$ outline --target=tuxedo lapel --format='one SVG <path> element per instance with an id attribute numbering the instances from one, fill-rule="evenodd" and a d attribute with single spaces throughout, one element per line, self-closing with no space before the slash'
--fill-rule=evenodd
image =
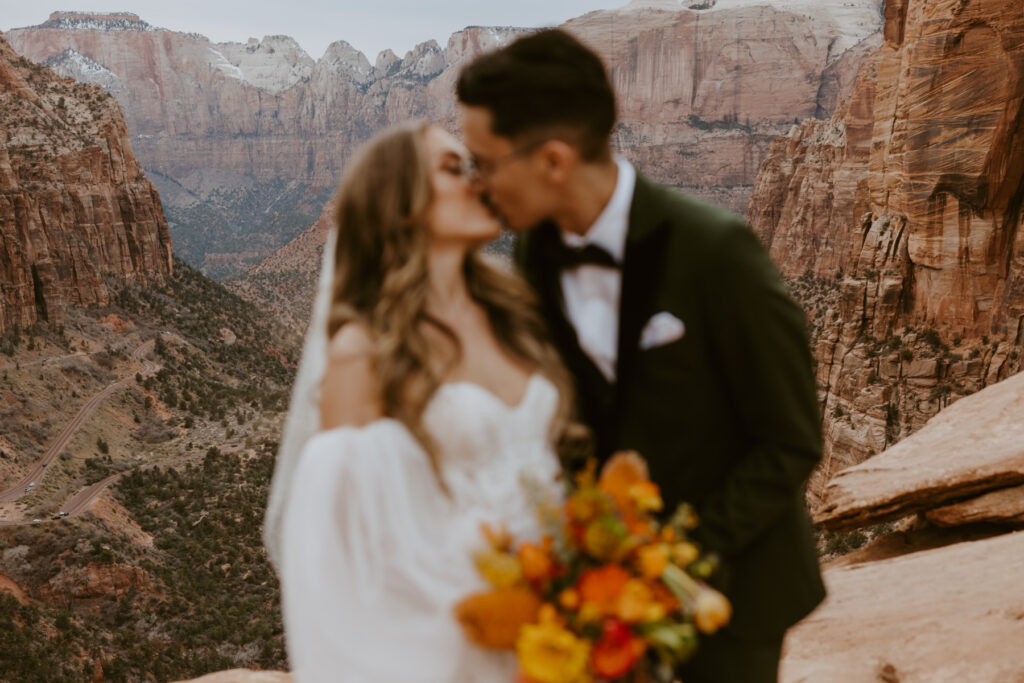
<path id="1" fill-rule="evenodd" d="M 557 228 L 549 223 L 537 227 L 530 233 L 527 251 L 528 264 L 527 269 L 532 275 L 533 284 L 540 298 L 544 315 L 555 343 L 561 352 L 567 365 L 577 380 L 580 392 L 591 395 L 583 399 L 595 399 L 603 411 L 606 407 L 612 387 L 594 362 L 580 347 L 577 334 L 566 312 L 561 283 L 561 270 L 554 255 L 561 246 Z"/>
<path id="2" fill-rule="evenodd" d="M 617 389 L 620 396 L 624 385 L 628 383 L 637 353 L 641 331 L 645 322 L 653 312 L 654 299 L 663 273 L 665 254 L 666 220 L 658 210 L 658 201 L 652 190 L 650 183 L 638 175 L 629 217 L 629 225 L 622 269 L 622 279 L 617 356 Z"/>
<path id="3" fill-rule="evenodd" d="M 566 367 L 575 379 L 583 417 L 598 433 L 602 431 L 600 425 L 605 424 L 613 400 L 612 387 L 591 358 L 580 346 L 580 341 L 565 311 L 565 302 L 562 296 L 561 273 L 555 255 L 560 246 L 555 241 L 561 241 L 556 225 L 547 223 L 530 230 L 528 236 L 523 236 L 523 266 L 527 278 L 540 297 L 542 312 L 555 345 L 561 353 Z M 598 438 L 603 441 L 603 433 Z"/>

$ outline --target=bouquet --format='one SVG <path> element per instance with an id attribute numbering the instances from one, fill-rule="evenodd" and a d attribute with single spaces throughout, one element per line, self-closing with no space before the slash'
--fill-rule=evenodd
<path id="1" fill-rule="evenodd" d="M 645 461 L 633 451 L 613 455 L 597 478 L 593 462 L 577 477 L 564 502 L 527 482 L 546 536 L 538 543 L 518 543 L 502 530 L 484 529 L 489 546 L 473 558 L 490 589 L 468 596 L 456 606 L 456 615 L 469 639 L 484 647 L 515 650 L 520 668 L 520 683 L 587 683 L 597 680 L 672 680 L 672 668 L 694 654 L 699 633 L 710 634 L 728 622 L 732 609 L 724 596 L 704 583 L 716 568 L 715 556 L 703 554 L 686 535 L 698 525 L 695 511 L 684 503 L 664 525 L 655 516 L 663 506 L 658 487 L 649 480 Z"/>

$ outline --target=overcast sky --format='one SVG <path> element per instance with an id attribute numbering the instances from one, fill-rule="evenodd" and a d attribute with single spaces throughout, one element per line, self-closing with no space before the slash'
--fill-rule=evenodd
<path id="1" fill-rule="evenodd" d="M 469 25 L 487 25 L 532 27 L 557 24 L 590 11 L 626 5 L 628 0 L 403 0 L 89 0 L 54 0 L 60 4 L 48 5 L 42 0 L 0 0 L 0 31 L 43 23 L 53 10 L 133 12 L 152 25 L 173 30 L 200 33 L 217 42 L 235 41 L 244 42 L 250 37 L 278 34 L 291 35 L 315 59 L 320 58 L 329 43 L 342 39 L 364 52 L 372 63 L 380 51 L 389 47 L 400 57 L 418 43 L 434 38 L 444 47 L 450 34 Z"/>

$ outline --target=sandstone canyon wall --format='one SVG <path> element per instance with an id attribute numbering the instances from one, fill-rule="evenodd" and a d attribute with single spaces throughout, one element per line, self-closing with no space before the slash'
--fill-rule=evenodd
<path id="1" fill-rule="evenodd" d="M 106 277 L 140 281 L 172 270 L 172 245 L 157 190 L 146 179 L 131 150 L 127 127 L 115 100 L 99 87 L 75 83 L 18 56 L 0 37 L 0 333 L 41 320 L 60 325 L 66 305 L 107 304 Z"/>
<path id="2" fill-rule="evenodd" d="M 124 108 L 137 155 L 162 192 L 178 252 L 211 275 L 228 276 L 254 264 L 315 221 L 353 148 L 381 128 L 407 118 L 426 117 L 454 125 L 453 83 L 464 60 L 504 42 L 524 29 L 471 27 L 452 35 L 444 47 L 429 40 L 400 57 L 386 50 L 373 63 L 344 41 L 335 42 L 315 62 L 290 38 L 276 35 L 241 43 L 215 43 L 201 36 L 156 29 L 134 15 L 54 14 L 40 26 L 9 31 L 11 45 L 30 60 L 47 62 L 62 74 L 103 85 Z M 848 91 L 862 59 L 880 43 L 880 0 L 829 0 L 825 2 L 732 0 L 681 4 L 670 0 L 636 0 L 622 9 L 592 12 L 564 24 L 603 55 L 620 96 L 620 123 L 615 136 L 621 150 L 656 180 L 689 189 L 742 211 L 770 141 L 800 118 L 830 115 L 841 95 Z"/>
<path id="3" fill-rule="evenodd" d="M 1024 314 L 1024 35 L 1024 10 L 1018 0 L 890 0 L 885 7 L 884 45 L 863 65 L 854 89 L 829 120 L 806 121 L 770 146 L 748 208 L 750 220 L 787 276 L 816 284 L 817 299 L 809 305 L 817 336 L 818 377 L 828 437 L 824 482 L 830 473 L 870 456 L 919 426 L 949 402 L 1020 371 Z"/>

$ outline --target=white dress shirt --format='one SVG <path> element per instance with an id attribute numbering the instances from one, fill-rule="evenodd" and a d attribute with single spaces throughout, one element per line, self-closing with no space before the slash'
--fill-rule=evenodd
<path id="1" fill-rule="evenodd" d="M 561 272 L 561 284 L 567 316 L 576 331 L 581 348 L 593 361 L 608 380 L 614 383 L 616 374 L 619 316 L 621 293 L 621 270 L 593 265 L 584 265 Z M 612 196 L 597 219 L 583 236 L 562 231 L 561 236 L 566 245 L 577 248 L 593 244 L 607 251 L 621 267 L 624 257 L 629 215 L 636 182 L 636 172 L 633 166 L 623 158 L 617 156 L 618 176 Z"/>

